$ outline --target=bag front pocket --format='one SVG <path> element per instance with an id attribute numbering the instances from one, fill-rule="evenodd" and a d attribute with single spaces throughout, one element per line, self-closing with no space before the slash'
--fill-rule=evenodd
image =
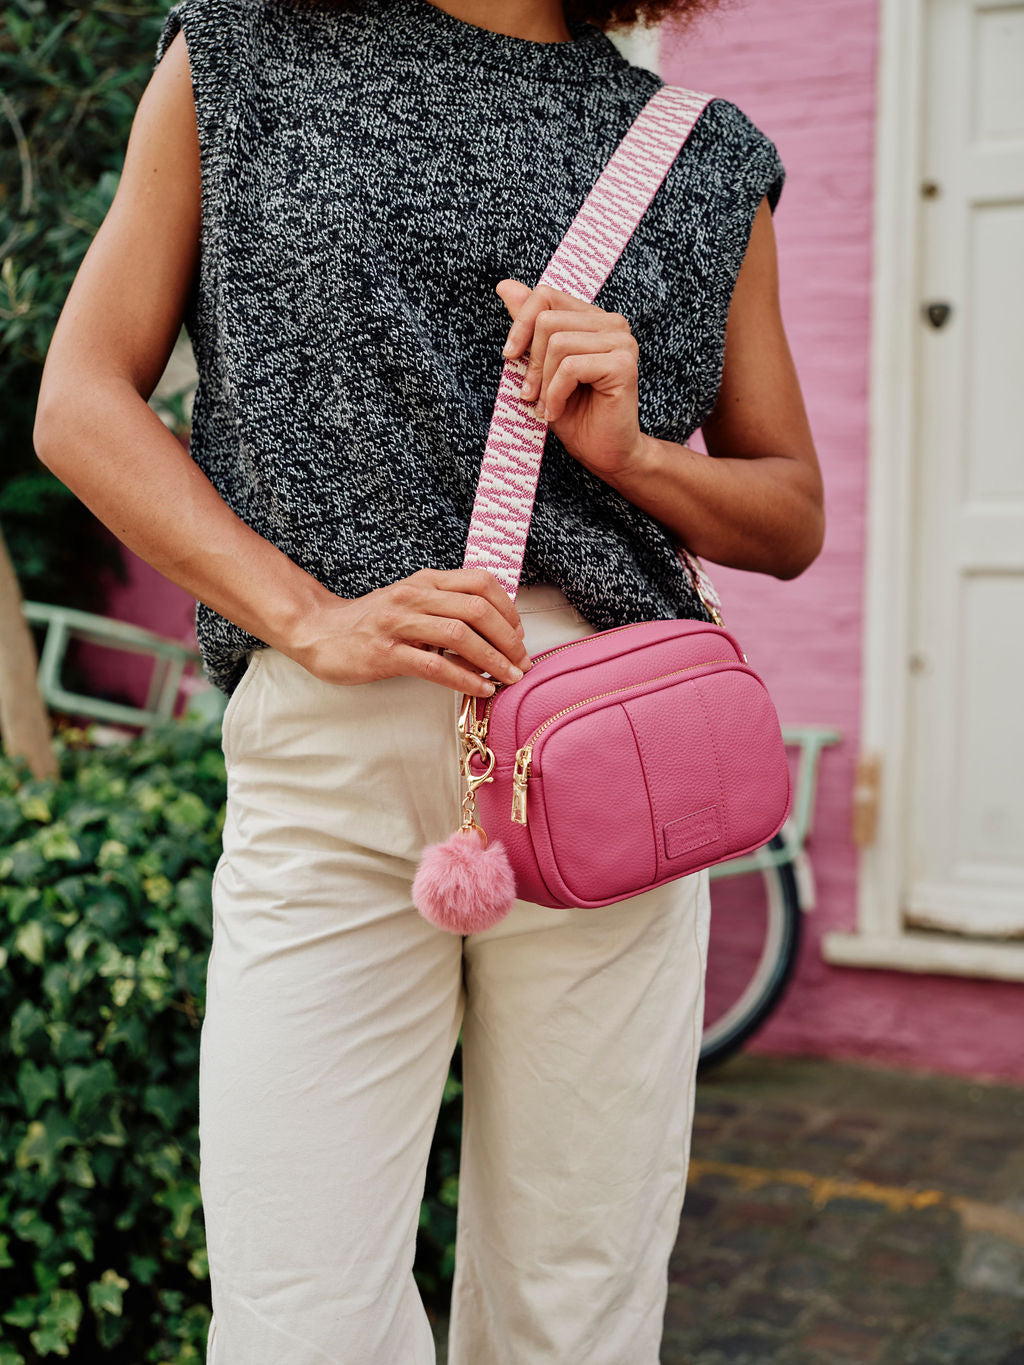
<path id="1" fill-rule="evenodd" d="M 605 698 L 570 709 L 533 743 L 527 777 L 529 809 L 526 824 L 542 875 L 555 895 L 590 904 L 626 897 L 758 846 L 777 830 L 789 809 L 789 771 L 775 710 L 760 678 L 741 664 L 726 664 L 693 677 L 675 677 L 661 687 L 642 685 L 637 695 Z M 522 814 L 525 801 L 520 791 L 517 810 Z"/>
<path id="2" fill-rule="evenodd" d="M 618 704 L 590 714 L 584 713 L 552 734 L 541 749 L 538 775 L 531 779 L 535 835 L 543 810 L 552 859 L 560 879 L 575 896 L 587 901 L 627 895 L 656 879 L 657 867 L 652 821 L 641 759 L 625 707 Z"/>

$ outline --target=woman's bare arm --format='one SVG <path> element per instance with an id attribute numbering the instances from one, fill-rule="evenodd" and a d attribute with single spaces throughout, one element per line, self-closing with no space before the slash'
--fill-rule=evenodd
<path id="1" fill-rule="evenodd" d="M 235 516 L 148 403 L 178 336 L 189 288 L 197 266 L 200 216 L 199 148 L 185 38 L 180 31 L 152 76 L 136 111 L 116 196 L 79 269 L 60 316 L 45 360 L 33 438 L 38 457 L 130 548 L 175 582 L 269 644 L 290 637 L 297 617 L 310 610 L 327 590 Z"/>
<path id="2" fill-rule="evenodd" d="M 701 429 L 711 458 L 680 444 L 643 435 L 638 457 L 611 480 L 620 492 L 673 530 L 687 547 L 710 561 L 790 579 L 802 573 L 821 551 L 825 527 L 822 477 L 799 382 L 783 326 L 779 300 L 777 257 L 771 210 L 763 198 L 755 216 L 747 251 L 736 281 L 727 322 L 723 376 L 715 407 Z"/>
<path id="3" fill-rule="evenodd" d="M 44 365 L 33 438 L 37 455 L 130 549 L 212 609 L 331 681 L 348 682 L 401 673 L 420 674 L 450 687 L 482 693 L 479 677 L 456 660 L 420 646 L 450 649 L 479 668 L 506 677 L 509 657 L 523 662 L 517 611 L 491 575 L 431 570 L 351 602 L 337 596 L 238 518 L 148 403 L 176 341 L 198 260 L 200 219 L 200 154 L 185 35 L 179 31 L 156 68 L 136 110 L 118 189 L 110 210 L 85 255 L 58 321 Z"/>
<path id="4" fill-rule="evenodd" d="M 639 346 L 625 317 L 544 284 L 534 288 L 509 277 L 495 286 L 513 319 L 503 354 L 516 357 L 530 351 L 519 395 L 552 427 L 570 455 L 668 528 L 681 543 L 711 561 L 791 579 L 803 571 L 819 553 L 825 535 L 822 480 L 795 369 L 781 319 L 773 222 L 767 199 L 762 199 L 755 216 L 727 318 L 723 374 L 715 409 L 702 426 L 711 458 L 686 446 L 647 435 L 639 428 Z"/>

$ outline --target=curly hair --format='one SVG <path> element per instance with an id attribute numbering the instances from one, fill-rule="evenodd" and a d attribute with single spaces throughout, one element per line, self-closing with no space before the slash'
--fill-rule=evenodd
<path id="1" fill-rule="evenodd" d="M 718 7 L 722 0 L 563 0 L 563 13 L 568 22 L 582 21 L 590 23 L 604 31 L 637 26 L 650 27 L 666 21 L 680 26 L 686 24 L 700 12 Z M 357 7 L 365 0 L 291 0 L 298 7 L 339 10 Z"/>
<path id="2" fill-rule="evenodd" d="M 650 27 L 667 20 L 680 25 L 688 22 L 700 12 L 715 8 L 721 0 L 565 0 L 563 8 L 567 21 L 583 20 L 605 31 L 635 26 Z"/>

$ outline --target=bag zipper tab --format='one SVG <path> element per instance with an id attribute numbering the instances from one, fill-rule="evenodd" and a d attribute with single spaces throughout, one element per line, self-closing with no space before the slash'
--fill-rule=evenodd
<path id="1" fill-rule="evenodd" d="M 527 822 L 527 784 L 532 755 L 532 745 L 528 745 L 517 751 L 514 770 L 511 818 L 512 822 L 525 826 Z"/>

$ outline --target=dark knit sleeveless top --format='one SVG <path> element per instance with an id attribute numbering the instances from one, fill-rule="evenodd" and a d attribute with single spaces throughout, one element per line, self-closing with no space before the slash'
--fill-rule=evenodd
<path id="1" fill-rule="evenodd" d="M 457 19 L 426 0 L 362 0 L 342 10 L 278 0 L 181 0 L 168 11 L 158 43 L 156 62 L 183 27 L 192 73 L 202 170 L 200 264 L 184 317 L 199 373 L 190 453 L 237 515 L 343 598 L 358 596 L 426 567 L 460 568 L 510 317 L 494 286 L 508 276 L 533 286 L 626 128 L 663 80 L 628 61 L 597 26 L 571 21 L 571 40 L 544 43 L 498 34 Z M 719 98 L 709 103 L 595 302 L 626 317 L 639 344 L 640 429 L 657 437 L 684 443 L 713 408 L 720 385 L 729 302 L 761 197 L 776 207 L 785 175 L 776 147 L 736 105 Z M 707 617 L 666 528 L 576 462 L 549 431 L 521 582 L 552 582 L 598 630 L 652 618 Z M 195 623 L 206 671 L 229 694 L 243 671 L 245 653 L 264 644 L 200 602 Z"/>

